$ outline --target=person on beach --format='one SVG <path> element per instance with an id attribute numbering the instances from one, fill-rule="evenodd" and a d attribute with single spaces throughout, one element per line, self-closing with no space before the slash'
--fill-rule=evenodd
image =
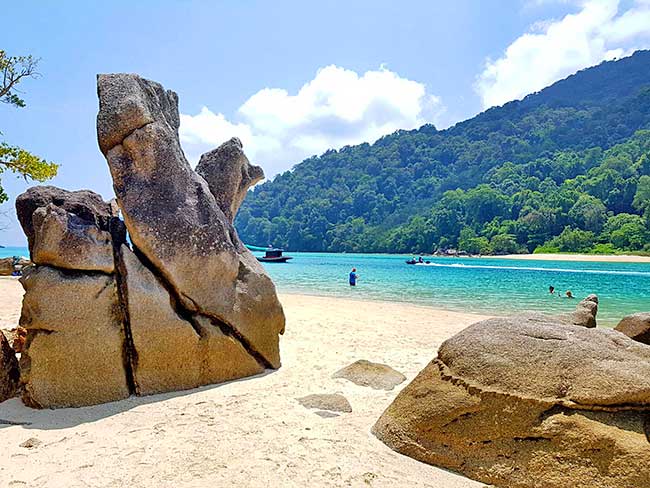
<path id="1" fill-rule="evenodd" d="M 549 286 L 549 292 L 552 296 L 554 294 L 554 290 L 555 290 L 554 286 L 550 285 L 552 286 Z"/>
<path id="2" fill-rule="evenodd" d="M 356 286 L 356 282 L 358 278 L 358 276 L 356 273 L 356 268 L 352 268 L 352 270 L 349 275 L 349 285 L 352 286 Z"/>

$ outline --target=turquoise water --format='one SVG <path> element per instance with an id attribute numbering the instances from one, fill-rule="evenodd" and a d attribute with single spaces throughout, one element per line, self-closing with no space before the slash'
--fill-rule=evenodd
<path id="1" fill-rule="evenodd" d="M 523 310 L 534 310 L 550 312 L 565 312 L 573 310 L 578 300 L 560 299 L 547 293 L 549 284 L 563 292 L 570 289 L 578 299 L 595 292 L 600 297 L 599 324 L 613 326 L 625 315 L 640 311 L 650 311 L 650 263 L 605 263 L 464 258 L 430 258 L 432 266 L 405 265 L 408 256 L 367 254 L 288 253 L 294 257 L 288 264 L 264 264 L 280 291 L 320 295 L 406 302 L 446 309 L 493 314 L 503 314 Z M 27 255 L 27 248 L 0 248 L 0 256 Z M 351 288 L 347 283 L 348 273 L 355 266 L 360 277 L 357 287 Z"/>
<path id="2" fill-rule="evenodd" d="M 565 312 L 573 310 L 578 300 L 561 299 L 548 294 L 549 284 L 563 292 L 570 289 L 578 299 L 595 292 L 600 297 L 599 324 L 613 326 L 625 315 L 640 311 L 650 311 L 650 264 L 624 263 L 600 263 L 468 258 L 430 258 L 432 266 L 405 265 L 406 256 L 392 255 L 307 253 L 287 253 L 295 258 L 286 264 L 264 264 L 280 291 L 406 302 L 453 310 L 501 314 L 524 310 L 533 310 L 551 312 Z M 357 287 L 350 287 L 347 282 L 348 274 L 352 267 L 356 267 L 360 278 Z"/>
<path id="3" fill-rule="evenodd" d="M 18 256 L 28 257 L 29 255 L 28 249 L 25 247 L 5 247 L 0 249 L 0 258 Z"/>

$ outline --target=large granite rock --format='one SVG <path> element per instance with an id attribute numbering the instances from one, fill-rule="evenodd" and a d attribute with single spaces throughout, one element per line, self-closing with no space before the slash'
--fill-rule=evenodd
<path id="1" fill-rule="evenodd" d="M 34 263 L 53 266 L 68 269 L 112 273 L 114 269 L 113 247 L 111 234 L 106 230 L 102 230 L 95 224 L 50 203 L 46 206 L 37 208 L 32 215 L 32 223 L 34 236 L 31 248 L 31 256 Z"/>
<path id="2" fill-rule="evenodd" d="M 597 486 L 602 488 L 650 486 L 650 444 L 648 440 L 650 407 L 650 349 L 612 330 L 590 329 L 530 318 L 490 319 L 473 325 L 442 344 L 438 356 L 398 396 L 372 428 L 375 435 L 395 450 L 425 462 L 457 471 L 475 479 L 501 487 L 587 488 Z"/>
<path id="3" fill-rule="evenodd" d="M 21 380 L 25 386 L 23 398 L 26 404 L 36 407 L 75 407 L 123 399 L 129 395 L 128 380 L 124 363 L 124 348 L 125 334 L 117 301 L 117 289 L 115 279 L 112 275 L 65 272 L 45 266 L 37 266 L 26 273 L 21 279 L 25 292 L 20 323 L 27 331 L 26 343 L 20 360 Z"/>
<path id="4" fill-rule="evenodd" d="M 100 108 L 97 120 L 99 144 L 109 164 L 118 201 L 134 247 L 150 264 L 150 268 L 173 294 L 185 314 L 200 314 L 220 323 L 229 336 L 237 339 L 247 351 L 265 366 L 277 368 L 280 364 L 278 335 L 284 331 L 284 315 L 272 282 L 262 267 L 240 241 L 231 223 L 203 178 L 193 171 L 183 154 L 178 137 L 178 97 L 157 83 L 142 79 L 135 74 L 98 75 L 98 89 Z M 241 171 L 243 160 L 237 159 L 232 171 Z M 214 181 L 233 181 L 237 179 L 216 175 Z M 209 178 L 208 163 L 203 166 Z M 222 165 L 214 165 L 220 171 L 224 171 Z"/>
<path id="5" fill-rule="evenodd" d="M 15 396 L 19 383 L 20 374 L 17 359 L 13 350 L 4 334 L 0 332 L 0 403 Z"/>
<path id="6" fill-rule="evenodd" d="M 205 179 L 217 203 L 232 224 L 237 212 L 243 201 L 249 188 L 264 178 L 264 173 L 260 167 L 251 165 L 243 150 L 242 142 L 237 138 L 232 138 L 216 149 L 202 155 L 195 171 Z"/>
<path id="7" fill-rule="evenodd" d="M 614 329 L 615 330 L 622 333 L 636 341 L 646 344 L 650 344 L 650 312 L 642 312 L 629 315 L 623 318 Z"/>

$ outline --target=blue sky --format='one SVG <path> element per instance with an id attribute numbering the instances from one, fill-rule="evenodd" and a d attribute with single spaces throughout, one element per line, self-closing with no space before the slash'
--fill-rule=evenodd
<path id="1" fill-rule="evenodd" d="M 0 128 L 3 140 L 62 164 L 58 176 L 50 183 L 68 189 L 91 188 L 109 199 L 113 193 L 107 166 L 96 144 L 95 119 L 97 108 L 95 74 L 106 72 L 136 72 L 178 92 L 182 116 L 181 137 L 189 161 L 234 135 L 241 137 L 251 161 L 264 167 L 268 177 L 288 169 L 306 157 L 334 147 L 368 141 L 399 128 L 415 128 L 428 121 L 442 128 L 474 115 L 485 108 L 524 96 L 582 68 L 650 46 L 650 0 L 549 0 L 365 1 L 152 1 L 62 2 L 22 1 L 4 5 L 0 47 L 12 55 L 31 54 L 41 58 L 39 79 L 25 81 L 21 88 L 28 105 L 24 110 L 0 105 Z M 32 184 L 5 174 L 2 181 L 12 200 L 0 208 L 10 215 L 0 223 L 0 245 L 21 245 L 26 241 L 13 216 L 13 198 Z"/>

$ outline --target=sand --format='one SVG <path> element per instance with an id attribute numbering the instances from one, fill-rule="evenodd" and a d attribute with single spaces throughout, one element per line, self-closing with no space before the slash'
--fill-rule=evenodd
<path id="1" fill-rule="evenodd" d="M 10 329 L 16 327 L 20 318 L 23 289 L 19 282 L 17 277 L 0 276 L 0 329 Z"/>
<path id="2" fill-rule="evenodd" d="M 194 390 L 138 398 L 87 408 L 37 411 L 27 408 L 16 398 L 0 404 L 0 486 L 15 487 L 254 487 L 338 487 L 343 486 L 469 488 L 484 485 L 392 452 L 369 432 L 373 423 L 401 389 L 432 359 L 441 342 L 482 316 L 431 309 L 413 305 L 293 295 L 280 296 L 287 315 L 287 330 L 281 342 L 283 368 L 251 378 Z M 377 391 L 331 377 L 334 372 L 360 358 L 387 364 L 405 374 L 408 380 L 392 391 Z M 299 404 L 296 399 L 314 393 L 341 393 L 350 401 L 353 412 L 325 419 Z M 0 284 L 0 324 L 14 326 L 19 316 L 21 289 L 16 279 L 1 279 Z M 20 447 L 31 438 L 34 447 Z"/>
<path id="3" fill-rule="evenodd" d="M 492 256 L 481 256 L 487 258 L 511 259 L 522 260 L 564 261 L 597 262 L 628 263 L 650 263 L 650 256 L 624 255 L 601 255 L 579 254 L 512 254 L 514 255 Z"/>

